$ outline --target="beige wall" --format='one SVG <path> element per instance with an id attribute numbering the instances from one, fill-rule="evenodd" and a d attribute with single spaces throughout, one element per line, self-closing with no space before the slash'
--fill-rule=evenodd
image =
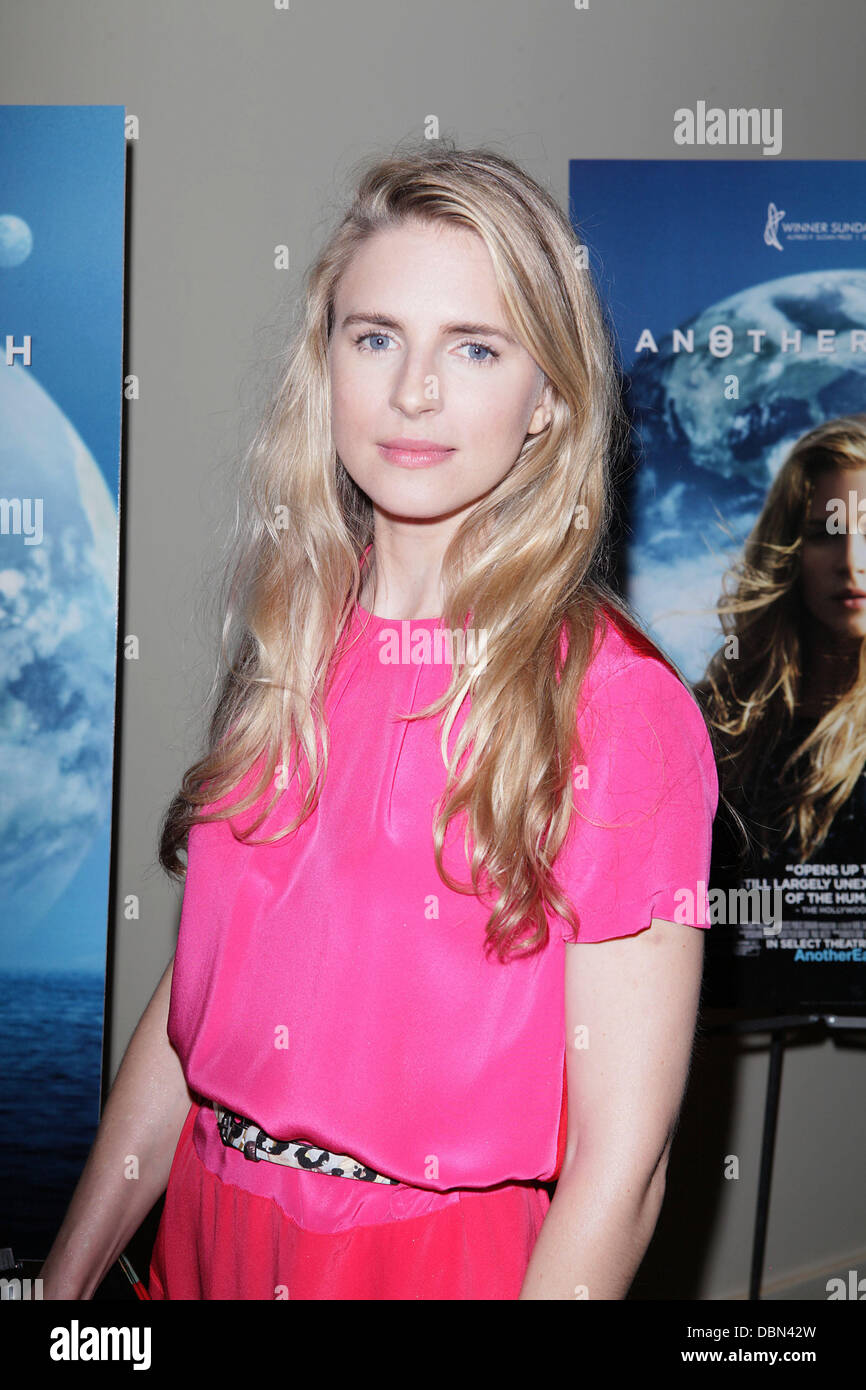
<path id="1" fill-rule="evenodd" d="M 348 190 L 347 174 L 353 162 L 421 131 L 429 115 L 462 144 L 493 143 L 547 183 L 565 206 L 569 157 L 691 157 L 673 144 L 673 109 L 697 101 L 784 109 L 784 158 L 858 158 L 865 127 L 860 0 L 824 0 L 818 5 L 746 0 L 593 0 L 585 12 L 565 0 L 441 0 L 433 6 L 399 0 L 293 0 L 288 12 L 251 0 L 86 0 L 5 1 L 0 12 L 0 99 L 7 104 L 124 104 L 140 121 L 139 139 L 129 145 L 130 196 L 127 369 L 140 377 L 140 400 L 128 405 L 124 489 L 126 549 L 124 632 L 138 635 L 142 659 L 125 667 L 122 704 L 118 882 L 114 919 L 112 1073 L 176 943 L 180 896 L 154 865 L 159 817 L 196 749 L 198 703 L 208 693 L 215 630 L 200 601 L 232 515 L 232 469 L 251 429 L 306 263 Z M 767 1049 L 706 1039 L 699 1049 L 671 1172 L 667 1208 L 638 1282 L 643 1296 L 739 1297 L 746 1290 L 767 1068 Z M 828 1275 L 866 1266 L 864 1062 L 862 1052 L 822 1042 L 792 1048 L 786 1057 L 767 1257 L 766 1297 L 824 1297 Z M 125 922 L 120 905 L 128 893 L 141 897 L 141 920 Z M 291 249 L 290 271 L 273 268 L 273 247 L 283 242 Z M 729 1154 L 741 1158 L 739 1181 L 721 1178 Z"/>

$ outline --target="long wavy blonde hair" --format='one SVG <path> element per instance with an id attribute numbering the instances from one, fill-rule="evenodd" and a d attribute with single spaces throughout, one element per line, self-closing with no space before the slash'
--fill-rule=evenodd
<path id="1" fill-rule="evenodd" d="M 856 678 L 771 776 L 767 772 L 779 744 L 789 738 L 801 696 L 803 676 L 803 626 L 810 619 L 802 604 L 800 579 L 803 538 L 818 475 L 830 470 L 866 467 L 866 413 L 834 418 L 809 431 L 796 442 L 775 477 L 739 560 L 725 574 L 717 611 L 726 638 L 694 690 L 715 733 L 720 786 L 730 803 L 746 816 L 758 856 L 765 859 L 783 843 L 805 860 L 822 844 L 838 811 L 851 795 L 866 759 L 866 639 L 861 643 Z"/>
<path id="2" fill-rule="evenodd" d="M 334 657 L 360 593 L 360 561 L 374 538 L 372 503 L 347 473 L 332 444 L 328 351 L 337 285 L 359 247 L 379 230 L 411 220 L 452 223 L 478 233 L 490 253 L 510 326 L 553 386 L 553 416 L 540 435 L 527 437 L 509 473 L 463 520 L 443 558 L 444 627 L 458 632 L 470 611 L 474 628 L 487 632 L 486 665 L 455 659 L 450 684 L 439 700 L 403 718 L 420 720 L 443 712 L 440 752 L 449 775 L 432 824 L 436 869 L 449 888 L 482 897 L 481 872 L 499 893 L 486 926 L 485 948 L 504 960 L 519 943 L 522 953 L 542 948 L 548 940 L 547 905 L 575 928 L 575 913 L 551 869 L 574 812 L 572 760 L 580 758 L 575 714 L 601 607 L 662 656 L 608 582 L 613 469 L 629 439 L 619 374 L 595 288 L 573 228 L 553 198 L 507 158 L 487 149 L 459 150 L 439 144 L 383 157 L 362 171 L 353 203 L 307 273 L 301 321 L 288 346 L 279 384 L 247 454 L 247 505 L 241 509 L 225 601 L 221 653 L 225 668 L 205 753 L 188 771 L 163 820 L 159 858 L 164 869 L 179 879 L 186 870 L 178 856 L 194 823 L 236 815 L 257 800 L 280 768 L 280 786 L 297 777 L 304 797 L 296 819 L 263 844 L 290 834 L 315 808 L 326 775 L 329 745 L 323 704 Z M 442 850 L 448 822 L 462 812 L 473 840 L 470 887 L 458 883 L 443 869 Z M 260 757 L 264 766 L 255 787 L 231 806 L 201 814 L 199 809 L 226 796 Z M 469 711 L 449 761 L 446 740 L 465 697 Z M 248 842 L 279 796 L 280 789 L 242 837 Z M 375 545 L 367 558 L 375 585 Z"/>

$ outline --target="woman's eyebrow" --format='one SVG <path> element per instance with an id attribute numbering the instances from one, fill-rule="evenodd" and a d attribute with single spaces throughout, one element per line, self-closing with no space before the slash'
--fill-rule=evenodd
<path id="1" fill-rule="evenodd" d="M 440 325 L 440 331 L 442 335 L 463 334 L 484 334 L 490 336 L 496 336 L 517 347 L 516 340 L 504 330 L 493 325 L 481 323 L 462 323 L 452 322 Z M 341 330 L 357 323 L 373 323 L 399 332 L 403 331 L 403 325 L 392 317 L 379 313 L 349 313 L 342 321 Z"/>

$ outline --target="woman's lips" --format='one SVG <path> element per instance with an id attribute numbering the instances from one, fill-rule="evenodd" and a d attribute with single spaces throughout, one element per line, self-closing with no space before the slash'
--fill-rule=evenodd
<path id="1" fill-rule="evenodd" d="M 408 468 L 420 468 L 432 466 L 442 462 L 453 454 L 454 449 L 438 446 L 408 447 L 401 444 L 378 444 L 378 449 L 383 458 L 398 466 Z"/>

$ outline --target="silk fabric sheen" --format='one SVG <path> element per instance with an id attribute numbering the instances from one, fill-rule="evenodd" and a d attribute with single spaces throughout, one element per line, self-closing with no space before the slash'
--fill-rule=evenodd
<path id="1" fill-rule="evenodd" d="M 475 897 L 449 890 L 436 872 L 431 831 L 434 804 L 445 783 L 438 717 L 407 724 L 392 715 L 422 708 L 447 687 L 451 666 L 433 660 L 384 662 L 382 633 L 397 634 L 402 652 L 441 625 L 439 619 L 391 620 L 354 609 L 325 703 L 330 736 L 329 766 L 318 807 L 296 832 L 271 845 L 246 845 L 235 838 L 227 820 L 195 825 L 189 836 L 187 875 L 167 1028 L 192 1090 L 252 1119 L 274 1138 L 299 1139 L 354 1157 L 382 1173 L 431 1194 L 553 1178 L 561 1162 L 565 1133 L 564 965 L 568 926 L 551 914 L 546 949 L 503 965 L 482 955 L 488 908 Z M 574 770 L 578 810 L 555 869 L 580 918 L 578 941 L 593 943 L 646 930 L 655 916 L 703 928 L 699 885 L 709 878 L 712 823 L 718 800 L 717 772 L 703 717 L 677 676 L 630 630 L 602 614 L 577 716 L 586 775 Z M 296 785 L 286 789 L 253 838 L 262 839 L 287 824 L 301 802 Z M 469 882 L 461 819 L 446 837 L 445 865 L 461 882 Z M 317 1175 L 343 1204 L 366 1183 Z M 268 1165 L 245 1162 L 247 1182 L 266 1195 Z M 245 794 L 264 766 L 260 759 L 240 783 Z M 448 740 L 449 753 L 467 712 L 465 701 Z M 253 807 L 233 818 L 237 830 L 252 823 Z M 236 804 L 237 789 L 207 809 Z M 195 1127 L 200 1147 L 206 1132 L 201 1114 Z"/>

